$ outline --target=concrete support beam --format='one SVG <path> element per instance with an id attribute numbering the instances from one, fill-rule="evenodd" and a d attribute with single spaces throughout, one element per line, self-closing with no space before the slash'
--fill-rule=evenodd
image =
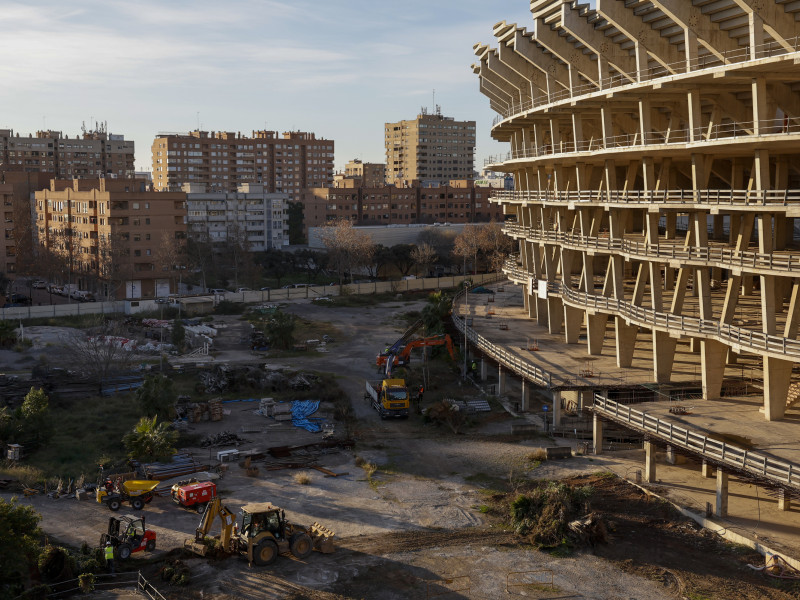
<path id="1" fill-rule="evenodd" d="M 764 399 L 764 412 L 766 421 L 774 421 L 783 419 L 785 413 L 787 397 L 792 373 L 793 362 L 764 356 L 763 361 Z"/>
<path id="2" fill-rule="evenodd" d="M 714 477 L 714 469 L 712 465 L 705 460 L 702 460 L 701 471 L 702 477 L 706 478 L 710 478 Z"/>
<path id="3" fill-rule="evenodd" d="M 638 326 L 634 325 L 627 325 L 622 317 L 616 316 L 615 321 L 616 353 L 617 367 L 630 367 L 632 363 L 638 330 Z"/>
<path id="4" fill-rule="evenodd" d="M 701 374 L 703 393 L 704 399 L 716 399 L 720 398 L 726 363 L 727 351 L 727 346 L 719 342 L 712 340 L 702 340 L 700 349 L 701 359 Z"/>
<path id="5" fill-rule="evenodd" d="M 716 497 L 715 516 L 722 518 L 728 517 L 728 498 L 729 478 L 728 474 L 721 469 L 717 469 L 716 486 Z"/>
<path id="6" fill-rule="evenodd" d="M 523 378 L 521 382 L 520 411 L 522 412 L 526 412 L 530 410 L 530 386 L 532 385 Z"/>
<path id="7" fill-rule="evenodd" d="M 563 317 L 564 317 L 563 304 L 559 298 L 555 297 L 548 297 L 547 302 L 548 326 L 548 330 L 550 334 L 557 334 L 561 333 Z"/>
<path id="8" fill-rule="evenodd" d="M 498 366 L 498 385 L 497 389 L 498 397 L 506 392 L 506 377 L 507 375 L 502 366 Z"/>
<path id="9" fill-rule="evenodd" d="M 778 510 L 783 512 L 791 510 L 791 501 L 790 496 L 786 494 L 785 490 L 781 489 L 778 492 Z"/>
<path id="10" fill-rule="evenodd" d="M 654 331 L 652 345 L 654 369 L 654 378 L 657 383 L 668 383 L 671 379 L 677 340 L 671 337 L 665 332 Z"/>
<path id="11" fill-rule="evenodd" d="M 597 455 L 602 454 L 603 448 L 603 421 L 596 412 L 593 416 L 593 440 L 594 454 Z"/>
<path id="12" fill-rule="evenodd" d="M 484 358 L 482 358 L 480 364 L 480 380 L 482 381 L 486 381 L 487 377 L 487 360 Z"/>
<path id="13" fill-rule="evenodd" d="M 561 407 L 561 400 L 562 400 L 560 391 L 553 391 L 552 393 L 553 399 L 552 408 L 553 428 L 561 426 L 561 418 L 562 414 Z"/>
<path id="14" fill-rule="evenodd" d="M 587 313 L 587 331 L 588 351 L 589 355 L 596 356 L 601 355 L 604 341 L 608 318 L 608 314 L 591 314 Z"/>
<path id="15" fill-rule="evenodd" d="M 645 482 L 650 483 L 656 483 L 656 445 L 649 441 L 644 441 L 645 457 Z"/>
<path id="16" fill-rule="evenodd" d="M 578 343 L 580 333 L 584 315 L 584 311 L 564 304 L 564 310 L 565 338 L 567 344 L 574 344 Z"/>

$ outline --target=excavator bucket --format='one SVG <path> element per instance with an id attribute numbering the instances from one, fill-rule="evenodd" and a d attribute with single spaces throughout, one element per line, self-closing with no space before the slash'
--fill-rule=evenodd
<path id="1" fill-rule="evenodd" d="M 184 542 L 184 548 L 198 555 L 202 556 L 206 556 L 208 552 L 208 547 L 206 544 L 197 541 L 193 539 L 186 539 Z"/>
<path id="2" fill-rule="evenodd" d="M 313 542 L 313 547 L 314 549 L 323 553 L 333 553 L 335 550 L 333 539 L 335 532 L 316 522 L 314 522 L 308 532 Z"/>

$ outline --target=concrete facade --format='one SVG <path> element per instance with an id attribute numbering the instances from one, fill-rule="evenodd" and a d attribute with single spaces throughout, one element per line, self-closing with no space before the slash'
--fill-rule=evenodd
<path id="1" fill-rule="evenodd" d="M 385 185 L 386 165 L 382 163 L 365 163 L 358 159 L 355 159 L 348 162 L 345 166 L 345 170 L 341 175 L 343 179 L 355 179 L 360 181 L 359 185 L 366 187 L 381 187 Z M 334 176 L 335 182 L 339 175 Z"/>
<path id="2" fill-rule="evenodd" d="M 334 141 L 315 137 L 315 133 L 299 132 L 253 131 L 251 137 L 232 132 L 210 132 L 197 130 L 184 134 L 162 133 L 157 136 L 152 144 L 153 178 L 154 188 L 159 191 L 178 191 L 185 184 L 202 184 L 207 191 L 236 192 L 242 183 L 262 184 L 268 193 L 287 193 L 291 201 L 299 201 L 304 188 L 329 186 L 333 183 L 334 161 Z"/>
<path id="3" fill-rule="evenodd" d="M 222 245 L 234 238 L 238 238 L 246 243 L 251 252 L 259 252 L 268 249 L 280 249 L 289 243 L 287 214 L 288 194 L 266 192 L 262 184 L 241 184 L 236 192 L 205 192 L 202 185 L 188 184 L 182 188 L 186 192 L 188 214 L 187 229 L 188 236 Z"/>
<path id="4" fill-rule="evenodd" d="M 476 44 L 474 70 L 493 109 L 499 113 L 492 130 L 493 138 L 510 144 L 509 154 L 488 159 L 490 169 L 513 174 L 516 190 L 492 195 L 507 214 L 506 232 L 516 240 L 520 252 L 506 265 L 505 273 L 524 288 L 531 316 L 563 335 L 565 344 L 585 344 L 587 355 L 614 354 L 619 368 L 630 367 L 644 345 L 652 363 L 652 382 L 671 383 L 677 346 L 686 346 L 695 358 L 704 399 L 716 399 L 737 382 L 738 363 L 756 364 L 758 371 L 752 384 L 763 387 L 763 415 L 768 420 L 782 419 L 788 402 L 800 399 L 800 382 L 792 381 L 792 367 L 800 358 L 797 336 L 800 322 L 800 241 L 794 227 L 800 213 L 800 94 L 792 84 L 800 78 L 797 43 L 800 25 L 782 3 L 728 0 L 699 9 L 690 4 L 656 0 L 644 5 L 598 0 L 595 8 L 569 1 L 539 0 L 532 1 L 533 31 L 502 22 L 494 26 L 497 48 Z"/>
<path id="5" fill-rule="evenodd" d="M 83 290 L 95 291 L 105 297 L 128 298 L 143 298 L 163 296 L 177 291 L 175 270 L 186 235 L 186 194 L 181 192 L 163 193 L 148 191 L 145 180 L 76 179 L 72 180 L 52 180 L 50 188 L 35 193 L 36 225 L 42 260 L 37 272 L 53 281 L 76 284 Z"/>
<path id="6" fill-rule="evenodd" d="M 436 114 L 428 114 L 425 109 L 414 119 L 385 124 L 386 172 L 386 182 L 402 187 L 420 184 L 425 185 L 433 184 L 446 185 L 452 179 L 474 179 L 475 121 L 456 121 L 452 118 L 443 116 L 437 107 Z"/>

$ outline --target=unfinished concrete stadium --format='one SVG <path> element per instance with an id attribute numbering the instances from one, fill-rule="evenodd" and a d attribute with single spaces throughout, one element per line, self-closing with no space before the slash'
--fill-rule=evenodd
<path id="1" fill-rule="evenodd" d="M 475 44 L 480 89 L 498 114 L 491 131 L 496 140 L 510 143 L 510 153 L 487 160 L 489 168 L 514 175 L 515 191 L 496 191 L 492 200 L 504 206 L 506 233 L 518 243 L 519 252 L 508 261 L 503 271 L 521 292 L 520 313 L 526 316 L 523 351 L 487 324 L 477 324 L 467 332 L 476 345 L 500 364 L 502 386 L 504 369 L 523 379 L 523 411 L 531 385 L 552 396 L 552 423 L 557 426 L 566 398 L 594 411 L 596 452 L 602 449 L 602 422 L 613 421 L 645 435 L 647 480 L 654 480 L 653 443 L 702 459 L 705 474 L 718 467 L 718 514 L 726 512 L 728 472 L 778 491 L 784 509 L 790 497 L 800 498 L 800 444 L 796 444 L 800 375 L 792 376 L 800 355 L 800 168 L 800 3 L 781 0 L 595 0 L 590 4 L 564 0 L 532 0 L 532 27 L 500 22 L 493 27 L 497 47 Z M 754 441 L 750 448 L 713 443 L 712 411 L 723 429 Z M 766 450 L 778 431 L 783 447 Z M 603 363 L 610 376 L 601 381 L 595 376 Z M 630 405 L 647 397 L 662 403 Z M 539 339 L 550 340 L 550 348 L 539 348 Z M 684 410 L 688 396 L 696 410 Z M 569 356 L 578 367 L 568 370 Z"/>

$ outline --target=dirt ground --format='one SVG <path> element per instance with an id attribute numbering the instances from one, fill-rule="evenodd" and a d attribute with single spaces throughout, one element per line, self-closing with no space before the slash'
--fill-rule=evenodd
<path id="1" fill-rule="evenodd" d="M 264 361 L 268 366 L 335 373 L 352 403 L 356 419 L 354 451 L 332 451 L 317 457 L 318 464 L 341 476 L 331 477 L 310 469 L 310 485 L 296 484 L 294 470 L 261 470 L 253 479 L 234 463 L 218 484 L 227 506 L 235 512 L 249 501 L 270 501 L 285 508 L 289 519 L 306 525 L 316 520 L 336 531 L 337 551 L 329 556 L 315 553 L 304 562 L 286 556 L 265 569 L 250 568 L 236 557 L 218 561 L 187 557 L 193 580 L 187 588 L 170 587 L 155 576 L 159 560 L 174 555 L 198 525 L 198 514 L 175 507 L 167 498 L 157 498 L 144 510 L 148 525 L 158 533 L 158 548 L 153 557 L 135 557 L 126 568 L 143 570 L 166 596 L 180 598 L 239 598 L 244 597 L 310 599 L 369 598 L 393 600 L 431 597 L 492 599 L 509 597 L 644 600 L 665 598 L 775 600 L 799 597 L 748 568 L 747 562 L 761 566 L 763 558 L 722 543 L 618 479 L 598 475 L 614 456 L 582 457 L 536 465 L 527 458 L 534 448 L 556 444 L 551 440 L 510 435 L 513 418 L 500 410 L 478 417 L 475 425 L 459 436 L 423 422 L 417 414 L 405 421 L 381 421 L 363 399 L 364 379 L 375 377 L 374 356 L 406 326 L 398 316 L 423 304 L 399 302 L 372 307 L 332 308 L 300 301 L 285 308 L 307 320 L 332 325 L 337 333 L 327 352 L 275 360 L 254 355 L 240 342 L 248 327 L 235 317 L 228 317 L 215 346 L 214 362 Z M 507 530 L 502 516 L 511 498 L 500 492 L 525 486 L 538 477 L 567 478 L 576 485 L 591 484 L 596 490 L 591 506 L 611 523 L 610 542 L 563 557 L 536 550 L 524 539 Z M 255 415 L 256 403 L 226 403 L 223 422 L 193 424 L 191 432 L 201 435 L 227 430 L 249 440 L 239 450 L 316 442 L 320 436 Z M 110 513 L 96 503 L 39 497 L 24 499 L 42 513 L 45 532 L 68 544 L 96 543 Z M 371 481 L 356 463 L 357 457 L 379 466 Z M 213 458 L 217 449 L 191 448 L 198 458 Z M 474 387 L 463 387 L 463 396 L 476 395 Z"/>

